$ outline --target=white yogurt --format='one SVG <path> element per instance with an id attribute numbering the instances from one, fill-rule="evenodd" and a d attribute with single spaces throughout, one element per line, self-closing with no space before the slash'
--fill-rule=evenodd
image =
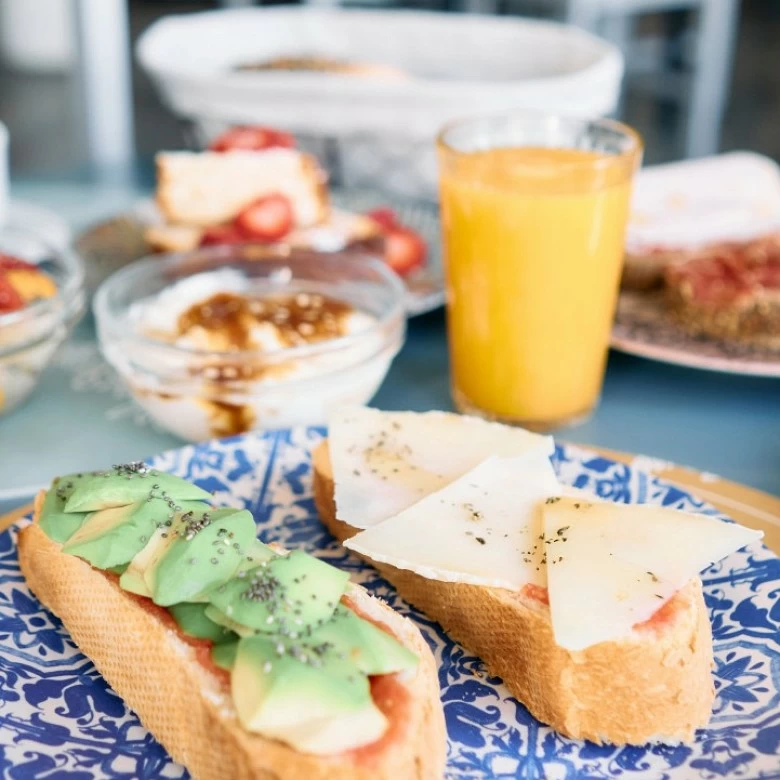
<path id="1" fill-rule="evenodd" d="M 271 322 L 260 322 L 250 332 L 259 353 L 268 352 L 268 369 L 255 378 L 229 380 L 222 365 L 222 382 L 211 381 L 207 355 L 194 355 L 133 341 L 103 346 L 106 357 L 126 380 L 136 400 L 156 422 L 182 438 L 193 442 L 237 432 L 230 427 L 231 416 L 254 429 L 324 424 L 332 407 L 347 403 L 365 404 L 374 396 L 402 342 L 402 331 L 390 337 L 375 326 L 377 319 L 364 311 L 352 311 L 340 322 L 343 334 L 361 336 L 334 350 L 327 350 L 333 339 L 310 344 L 312 354 L 291 357 L 277 329 Z M 178 336 L 178 318 L 195 304 L 221 292 L 252 295 L 251 282 L 238 271 L 225 269 L 196 275 L 173 284 L 154 297 L 135 303 L 130 310 L 131 325 L 138 333 L 152 333 L 178 347 L 208 350 L 208 333 L 198 327 Z M 236 375 L 242 365 L 237 359 Z"/>

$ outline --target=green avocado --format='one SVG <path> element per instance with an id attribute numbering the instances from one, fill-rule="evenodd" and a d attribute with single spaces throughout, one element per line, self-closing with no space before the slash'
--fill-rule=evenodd
<path id="1" fill-rule="evenodd" d="M 66 502 L 77 486 L 87 478 L 93 476 L 88 473 L 77 473 L 55 478 L 46 494 L 38 520 L 39 527 L 54 541 L 61 544 L 69 539 L 71 535 L 77 531 L 86 517 L 87 512 L 73 513 L 66 513 L 64 509 Z"/>
<path id="2" fill-rule="evenodd" d="M 361 710 L 372 702 L 368 680 L 351 661 L 324 647 L 309 651 L 288 640 L 257 635 L 239 640 L 231 677 L 232 695 L 240 721 L 247 729 L 274 736 L 278 730 L 295 726 L 303 722 L 341 715 Z"/>
<path id="3" fill-rule="evenodd" d="M 72 535 L 63 548 L 65 552 L 81 557 L 97 568 L 107 569 L 130 562 L 147 543 L 156 529 L 172 523 L 173 514 L 165 501 L 161 499 L 152 499 L 120 507 L 113 507 L 91 513 L 77 531 Z M 200 502 L 182 502 L 178 505 L 184 511 L 202 511 L 204 505 Z"/>
<path id="4" fill-rule="evenodd" d="M 64 509 L 66 513 L 93 511 L 144 501 L 148 498 L 160 498 L 167 501 L 173 511 L 183 501 L 211 501 L 211 495 L 197 486 L 178 477 L 149 468 L 140 462 L 114 467 L 110 470 L 96 474 L 91 474 L 77 484 L 65 503 Z"/>
<path id="5" fill-rule="evenodd" d="M 236 576 L 243 576 L 242 572 L 247 572 L 269 561 L 279 555 L 270 547 L 256 538 L 251 545 L 246 549 L 246 553 L 236 572 Z"/>
<path id="6" fill-rule="evenodd" d="M 246 636 L 252 636 L 258 632 L 253 629 L 249 628 L 240 624 L 228 617 L 213 605 L 209 604 L 205 606 L 204 614 L 210 620 L 220 626 L 231 631 L 241 637 Z"/>
<path id="7" fill-rule="evenodd" d="M 217 644 L 211 649 L 211 658 L 215 665 L 223 669 L 230 670 L 233 668 L 238 647 L 238 640 L 228 641 Z"/>
<path id="8" fill-rule="evenodd" d="M 210 620 L 204 613 L 207 605 L 194 603 L 181 603 L 169 606 L 169 612 L 184 633 L 199 639 L 207 639 L 217 644 L 236 639 L 235 633 Z"/>
<path id="9" fill-rule="evenodd" d="M 175 540 L 170 528 L 165 527 L 155 530 L 148 542 L 133 558 L 126 569 L 122 574 L 119 581 L 120 587 L 125 590 L 151 599 L 151 592 L 145 580 L 144 574 L 151 562 L 160 558 L 164 552 Z"/>
<path id="10" fill-rule="evenodd" d="M 339 605 L 332 618 L 317 629 L 306 640 L 307 644 L 329 643 L 335 652 L 346 654 L 362 672 L 368 675 L 383 675 L 415 668 L 419 660 L 417 656 L 385 631 L 359 616 L 349 608 Z"/>
<path id="11" fill-rule="evenodd" d="M 278 556 L 254 569 L 245 572 L 243 577 L 236 577 L 208 593 L 211 604 L 236 623 L 267 633 L 282 633 L 293 637 L 310 627 L 322 624 L 332 616 L 348 581 L 348 574 L 298 550 L 283 556 Z"/>
<path id="12" fill-rule="evenodd" d="M 159 558 L 149 561 L 144 572 L 144 579 L 154 602 L 162 606 L 169 606 L 180 602 L 201 600 L 206 592 L 230 579 L 246 556 L 246 551 L 256 543 L 256 528 L 252 514 L 245 510 L 221 509 L 209 510 L 192 515 L 184 514 L 176 525 L 172 543 L 165 548 Z"/>

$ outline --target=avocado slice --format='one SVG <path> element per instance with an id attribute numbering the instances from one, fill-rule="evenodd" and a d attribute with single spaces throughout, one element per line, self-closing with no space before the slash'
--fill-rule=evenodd
<path id="1" fill-rule="evenodd" d="M 223 669 L 230 670 L 233 668 L 238 647 L 238 640 L 228 641 L 217 644 L 211 649 L 211 659 L 215 665 Z"/>
<path id="2" fill-rule="evenodd" d="M 283 726 L 268 734 L 291 745 L 299 752 L 327 756 L 361 747 L 375 742 L 381 738 L 387 729 L 387 719 L 373 701 L 360 709 L 350 713 L 307 721 L 291 726 Z"/>
<path id="3" fill-rule="evenodd" d="M 236 634 L 209 619 L 204 613 L 207 605 L 195 603 L 181 603 L 169 606 L 169 611 L 183 633 L 201 639 L 207 639 L 217 644 L 236 639 Z"/>
<path id="4" fill-rule="evenodd" d="M 239 640 L 231 678 L 232 695 L 240 721 L 249 730 L 275 736 L 280 728 L 296 726 L 304 722 L 351 713 L 361 710 L 372 702 L 368 678 L 360 672 L 351 661 L 324 647 L 308 651 L 290 640 L 257 635 Z"/>
<path id="5" fill-rule="evenodd" d="M 391 635 L 369 621 L 362 618 L 346 606 L 338 605 L 332 618 L 317 629 L 306 640 L 307 644 L 329 643 L 335 652 L 346 654 L 362 672 L 368 675 L 382 675 L 415 668 L 419 661 L 418 657 Z"/>
<path id="6" fill-rule="evenodd" d="M 180 602 L 201 600 L 206 592 L 230 579 L 244 559 L 248 549 L 256 544 L 256 528 L 252 514 L 245 510 L 222 509 L 210 510 L 192 515 L 183 515 L 179 518 L 173 540 L 156 560 L 150 560 L 144 572 L 144 579 L 154 602 L 162 606 L 169 606 Z"/>
<path id="7" fill-rule="evenodd" d="M 211 495 L 195 485 L 181 478 L 149 468 L 140 462 L 114 467 L 108 471 L 89 475 L 77 484 L 65 503 L 64 512 L 76 512 L 97 511 L 108 508 L 144 501 L 148 498 L 159 498 L 168 502 L 171 509 L 175 510 L 182 501 L 211 501 Z"/>
<path id="8" fill-rule="evenodd" d="M 210 620 L 220 626 L 231 631 L 240 637 L 251 636 L 258 632 L 253 629 L 249 628 L 240 624 L 228 617 L 213 605 L 209 604 L 205 606 L 204 614 Z"/>
<path id="9" fill-rule="evenodd" d="M 130 562 L 134 557 L 148 542 L 155 530 L 173 522 L 168 504 L 163 499 L 152 499 L 120 507 L 113 507 L 92 513 L 66 543 L 63 548 L 65 552 L 81 557 L 97 568 L 107 569 Z M 180 502 L 181 511 L 201 511 L 204 505 L 200 502 Z"/>
<path id="10" fill-rule="evenodd" d="M 154 560 L 158 560 L 175 538 L 168 527 L 155 530 L 147 544 L 136 554 L 120 577 L 119 584 L 122 589 L 151 599 L 151 592 L 144 578 L 144 574 L 150 563 Z"/>
<path id="11" fill-rule="evenodd" d="M 88 473 L 78 473 L 58 477 L 54 479 L 46 494 L 38 520 L 39 526 L 49 538 L 60 544 L 68 540 L 72 534 L 76 532 L 86 517 L 87 512 L 73 513 L 66 513 L 64 509 L 66 502 L 79 484 L 92 475 Z"/>
<path id="12" fill-rule="evenodd" d="M 331 617 L 348 582 L 348 574 L 297 549 L 284 556 L 278 556 L 215 589 L 208 594 L 211 604 L 236 623 L 267 633 L 282 633 L 292 637 L 305 631 L 308 627 L 320 625 Z"/>

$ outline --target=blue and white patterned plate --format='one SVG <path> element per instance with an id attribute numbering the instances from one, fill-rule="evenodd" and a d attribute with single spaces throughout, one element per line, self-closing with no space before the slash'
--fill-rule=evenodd
<path id="1" fill-rule="evenodd" d="M 758 544 L 708 569 L 703 576 L 715 643 L 715 682 L 718 694 L 710 724 L 691 746 L 619 747 L 596 745 L 564 738 L 536 721 L 506 690 L 499 679 L 487 677 L 482 663 L 442 633 L 438 626 L 401 601 L 376 572 L 339 547 L 318 522 L 311 493 L 310 453 L 324 433 L 300 429 L 230 439 L 171 451 L 153 459 L 155 467 L 181 475 L 216 493 L 215 502 L 243 506 L 253 511 L 262 539 L 305 549 L 351 572 L 352 577 L 418 623 L 435 653 L 449 738 L 447 776 L 453 778 L 599 779 L 612 777 L 692 780 L 780 778 L 780 559 Z M 185 770 L 173 762 L 75 646 L 58 620 L 42 608 L 28 590 L 18 569 L 14 530 L 0 535 L 0 770 L 6 778 L 171 778 L 187 776 Z M 562 480 L 618 502 L 649 502 L 717 515 L 712 508 L 684 492 L 642 472 L 573 447 L 558 448 L 555 458 Z"/>

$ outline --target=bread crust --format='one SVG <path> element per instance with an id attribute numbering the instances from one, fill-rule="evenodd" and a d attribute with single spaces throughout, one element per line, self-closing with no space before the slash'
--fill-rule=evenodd
<path id="1" fill-rule="evenodd" d="M 426 579 L 410 571 L 372 562 L 403 598 L 439 622 L 444 630 L 485 662 L 491 674 L 502 677 L 510 692 L 538 719 L 567 736 L 599 743 L 638 744 L 655 741 L 675 743 L 692 741 L 696 729 L 708 723 L 714 698 L 711 631 L 699 577 L 691 581 L 675 598 L 680 600 L 672 624 L 657 632 L 647 628 L 619 642 L 605 642 L 577 652 L 566 651 L 555 643 L 547 606 L 507 590 Z M 333 478 L 326 441 L 313 454 L 315 503 L 323 523 L 340 542 L 358 532 L 336 517 Z"/>
<path id="2" fill-rule="evenodd" d="M 265 780 L 355 780 L 411 778 L 430 780 L 442 777 L 445 758 L 445 739 L 435 660 L 416 626 L 358 587 L 350 596 L 360 610 L 385 624 L 394 635 L 421 658 L 416 671 L 403 681 L 410 697 L 409 716 L 397 741 L 390 744 L 369 762 L 358 763 L 348 754 L 327 757 L 302 754 L 283 743 L 244 731 L 237 719 L 229 691 L 197 660 L 196 651 L 110 579 L 79 558 L 65 553 L 34 522 L 20 531 L 18 543 L 20 566 L 30 588 L 45 606 L 60 618 L 78 646 L 164 747 L 199 780 L 243 780 L 256 777 Z M 36 518 L 42 503 L 42 494 L 36 501 Z"/>
<path id="3" fill-rule="evenodd" d="M 621 288 L 626 290 L 639 291 L 648 291 L 663 286 L 666 269 L 683 262 L 691 256 L 691 251 L 670 249 L 668 250 L 649 250 L 645 252 L 634 252 L 626 251 L 621 280 Z"/>

